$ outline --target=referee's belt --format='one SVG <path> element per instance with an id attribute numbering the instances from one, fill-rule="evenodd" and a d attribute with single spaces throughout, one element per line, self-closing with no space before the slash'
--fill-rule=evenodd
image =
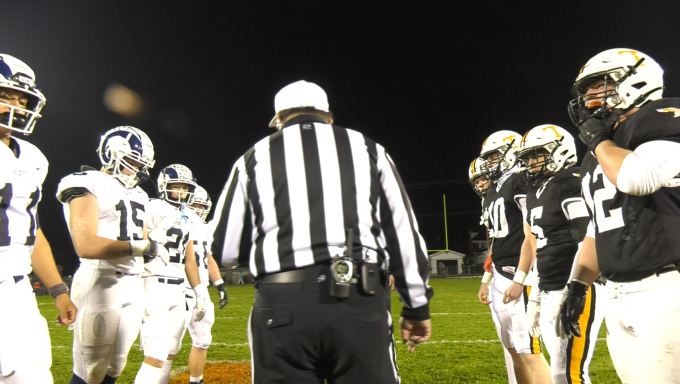
<path id="1" fill-rule="evenodd" d="M 288 271 L 272 273 L 260 278 L 255 281 L 256 288 L 262 285 L 269 284 L 301 284 L 316 279 L 316 281 L 321 282 L 328 279 L 332 279 L 330 267 L 330 264 L 323 264 L 319 265 L 314 265 L 299 269 Z M 354 276 L 350 281 L 351 284 L 355 284 L 359 281 Z"/>

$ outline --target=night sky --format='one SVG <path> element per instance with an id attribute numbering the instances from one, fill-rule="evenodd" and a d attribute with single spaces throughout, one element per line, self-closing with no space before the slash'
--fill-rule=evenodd
<path id="1" fill-rule="evenodd" d="M 188 166 L 216 201 L 234 161 L 258 140 L 274 132 L 266 127 L 274 114 L 274 95 L 286 84 L 302 79 L 319 84 L 327 93 L 336 124 L 358 130 L 382 144 L 397 164 L 408 190 L 428 249 L 445 249 L 442 198 L 446 193 L 449 229 L 449 249 L 466 252 L 464 241 L 468 230 L 479 230 L 479 200 L 467 183 L 467 169 L 487 135 L 504 128 L 523 133 L 536 125 L 552 123 L 574 131 L 566 110 L 572 83 L 582 65 L 593 55 L 610 48 L 633 48 L 651 55 L 665 70 L 666 97 L 676 96 L 680 87 L 680 7 L 678 1 L 520 2 L 516 1 L 364 2 L 338 1 L 114 1 L 32 1 L 3 3 L 0 19 L 0 52 L 16 56 L 33 68 L 47 102 L 33 135 L 27 138 L 44 152 L 51 164 L 39 210 L 42 225 L 59 265 L 78 265 L 59 203 L 54 196 L 58 181 L 84 164 L 100 167 L 96 151 L 101 133 L 118 125 L 133 125 L 147 132 L 156 148 L 156 167 L 151 171 L 154 181 L 162 167 L 177 162 Z M 111 84 L 122 84 L 138 93 L 143 98 L 144 108 L 137 116 L 125 117 L 106 109 L 102 95 Z M 155 198 L 154 185 L 147 183 L 143 187 Z"/>

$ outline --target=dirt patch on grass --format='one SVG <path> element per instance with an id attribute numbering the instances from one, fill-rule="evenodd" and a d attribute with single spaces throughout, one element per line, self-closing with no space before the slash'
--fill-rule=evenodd
<path id="1" fill-rule="evenodd" d="M 224 384 L 247 384 L 252 382 L 251 377 L 251 367 L 250 363 L 239 363 L 219 362 L 217 363 L 207 363 L 204 370 L 204 382 L 207 384 L 217 383 Z M 169 384 L 185 384 L 189 383 L 189 372 L 187 371 L 176 376 L 170 380 Z"/>

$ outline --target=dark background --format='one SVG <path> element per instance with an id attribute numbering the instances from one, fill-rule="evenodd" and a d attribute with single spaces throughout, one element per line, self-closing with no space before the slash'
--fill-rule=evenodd
<path id="1" fill-rule="evenodd" d="M 95 150 L 102 132 L 119 125 L 134 125 L 144 130 L 154 142 L 157 163 L 151 177 L 171 162 L 188 165 L 216 201 L 234 161 L 258 140 L 274 132 L 266 127 L 274 113 L 273 100 L 278 89 L 301 78 L 325 88 L 338 125 L 357 129 L 383 145 L 395 161 L 406 184 L 428 249 L 445 249 L 442 195 L 447 194 L 449 248 L 466 254 L 468 230 L 479 230 L 479 200 L 467 184 L 467 168 L 488 135 L 503 128 L 522 133 L 539 124 L 556 124 L 574 131 L 566 111 L 572 83 L 582 65 L 593 55 L 610 48 L 634 48 L 649 54 L 665 68 L 666 97 L 677 95 L 680 84 L 680 29 L 677 21 L 680 14 L 678 1 L 529 1 L 354 2 L 350 1 L 114 1 L 45 1 L 3 2 L 0 17 L 0 52 L 12 55 L 30 64 L 48 101 L 31 140 L 44 152 L 51 164 L 40 209 L 41 223 L 59 264 L 75 267 L 77 263 L 60 205 L 54 196 L 59 179 L 84 164 L 100 166 Z M 103 103 L 104 90 L 115 82 L 130 88 L 142 96 L 145 110 L 132 118 L 109 111 Z M 154 197 L 153 185 L 143 186 Z"/>

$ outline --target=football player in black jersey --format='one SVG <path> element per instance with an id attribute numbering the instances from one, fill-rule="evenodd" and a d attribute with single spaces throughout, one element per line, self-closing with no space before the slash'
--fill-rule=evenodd
<path id="1" fill-rule="evenodd" d="M 480 158 L 475 158 L 470 165 L 468 175 L 468 180 L 472 188 L 482 200 L 482 208 L 487 189 L 491 186 L 491 180 L 488 175 L 488 171 L 481 167 L 484 161 Z M 482 283 L 478 293 L 478 297 L 481 303 L 487 305 L 491 304 L 489 296 L 489 286 L 491 283 L 493 275 L 491 271 L 491 256 L 489 255 L 487 261 L 484 266 L 485 272 L 482 279 Z M 514 367 L 511 355 L 507 349 L 503 348 L 509 384 L 517 384 L 515 376 Z M 495 329 L 500 340 L 501 338 L 501 327 L 495 312 L 492 309 L 491 314 L 495 325 Z M 488 217 L 483 211 L 480 224 L 485 226 L 487 238 L 487 247 L 489 243 Z"/>
<path id="2" fill-rule="evenodd" d="M 530 246 L 524 246 L 517 270 L 528 272 L 535 257 L 538 275 L 538 288 L 531 291 L 526 316 L 531 325 L 530 333 L 537 338 L 541 335 L 550 355 L 553 384 L 590 383 L 588 367 L 592 357 L 600 326 L 604 318 L 604 287 L 598 283 L 592 286 L 586 296 L 586 307 L 579 319 L 583 337 L 561 338 L 560 332 L 554 328 L 553 316 L 566 296 L 566 285 L 571 274 L 578 249 L 586 233 L 589 217 L 585 202 L 581 195 L 581 190 L 574 138 L 564 129 L 555 125 L 540 125 L 530 130 L 524 135 L 518 155 L 519 162 L 524 168 L 526 177 L 531 187 L 526 197 L 527 219 L 524 225 L 526 231 L 532 233 L 524 239 Z M 506 291 L 506 302 L 521 296 L 523 286 L 514 282 Z"/>
<path id="3" fill-rule="evenodd" d="M 653 59 L 641 52 L 629 49 L 613 49 L 602 52 L 588 61 L 576 79 L 573 90 L 576 97 L 570 104 L 569 112 L 580 133 L 579 138 L 589 147 L 580 169 L 583 194 L 589 209 L 594 244 L 584 243 L 567 299 L 563 305 L 561 319 L 565 332 L 578 335 L 580 331 L 577 320 L 584 307 L 585 293 L 600 272 L 608 279 L 606 320 L 608 332 L 607 342 L 616 371 L 624 383 L 677 383 L 680 373 L 680 276 L 677 269 L 680 262 L 680 193 L 676 176 L 680 171 L 680 98 L 662 99 L 663 70 Z"/>
<path id="4" fill-rule="evenodd" d="M 526 214 L 525 203 L 527 183 L 525 178 L 515 173 L 516 154 L 521 140 L 520 134 L 510 131 L 499 131 L 489 136 L 483 144 L 480 156 L 484 161 L 483 169 L 487 171 L 493 183 L 486 193 L 483 204 L 484 213 L 488 219 L 489 233 L 493 240 L 490 250 L 493 263 L 493 278 L 491 288 L 491 305 L 501 326 L 501 340 L 503 345 L 512 355 L 514 368 L 518 382 L 525 383 L 543 383 L 550 382 L 550 369 L 542 354 L 539 339 L 529 335 L 529 326 L 525 314 L 527 293 L 522 295 L 519 300 L 511 303 L 503 303 L 503 293 L 514 281 L 531 286 L 536 277 L 533 272 L 528 279 L 526 273 L 516 273 L 524 237 L 523 224 Z"/>

